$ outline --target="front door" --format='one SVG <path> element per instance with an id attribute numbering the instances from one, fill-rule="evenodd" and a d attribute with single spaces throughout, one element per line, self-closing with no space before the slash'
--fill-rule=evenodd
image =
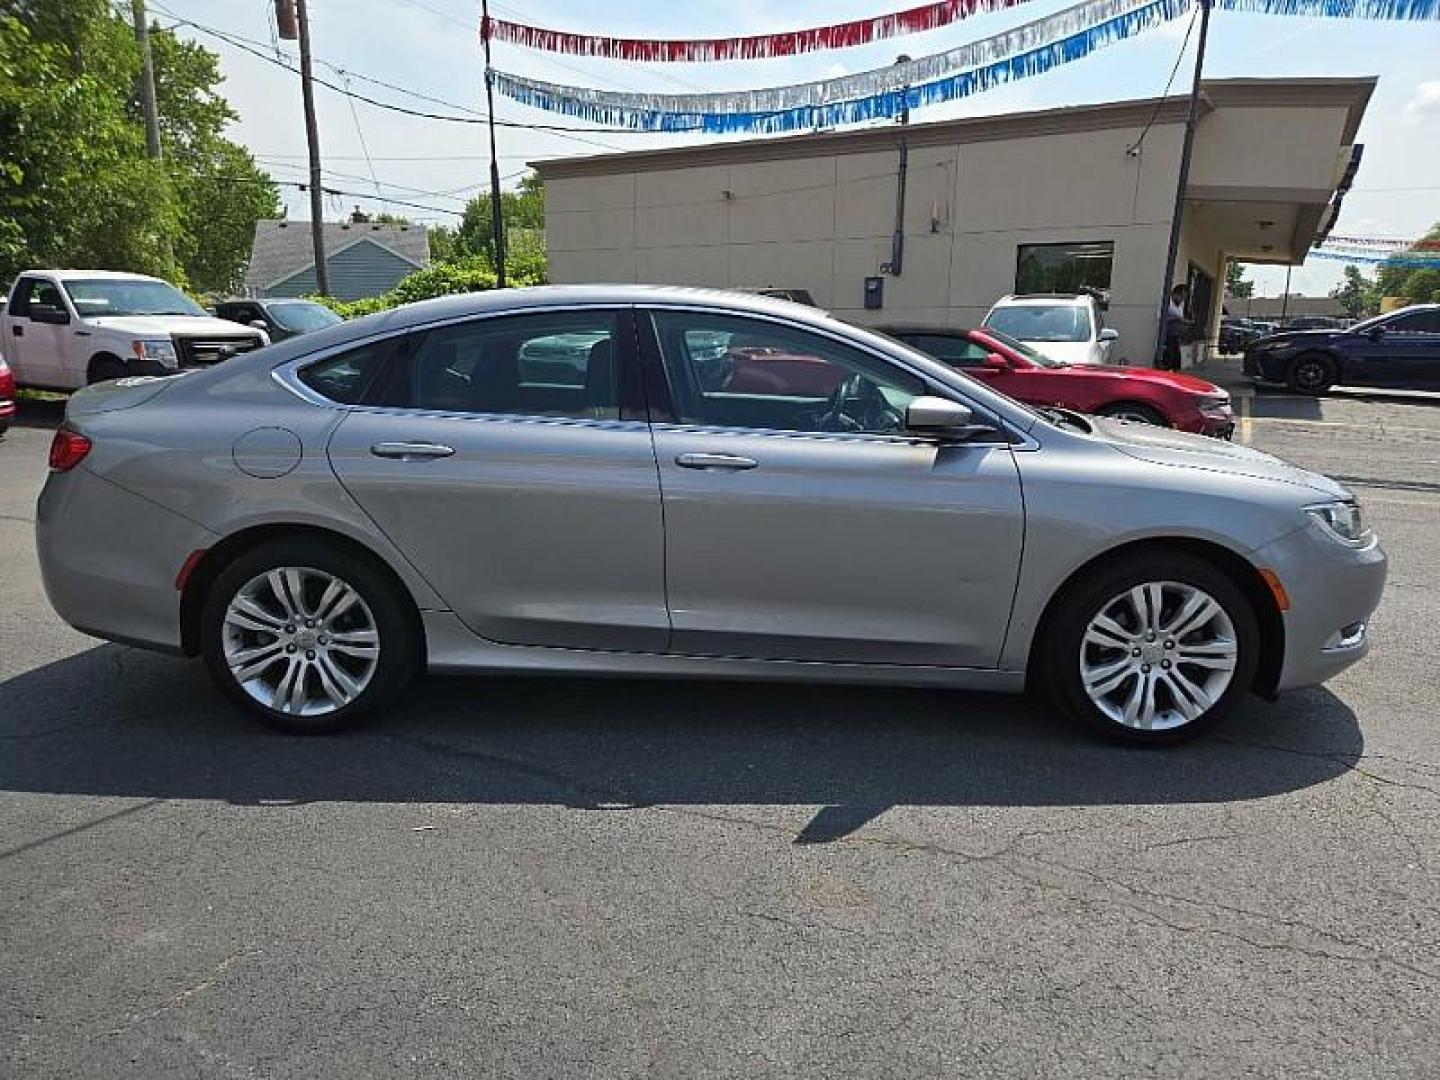
<path id="1" fill-rule="evenodd" d="M 496 643 L 662 652 L 670 635 L 664 595 L 660 490 L 649 428 L 638 405 L 626 405 L 635 340 L 630 311 L 590 309 L 487 317 L 417 333 L 385 365 L 385 372 L 338 427 L 328 450 L 343 485 L 473 632 Z"/>
<path id="2" fill-rule="evenodd" d="M 1373 358 L 1369 362 L 1372 379 L 1382 385 L 1425 390 L 1440 390 L 1440 308 L 1426 308 L 1399 314 L 1386 324 L 1385 331 L 1374 344 Z"/>
<path id="3" fill-rule="evenodd" d="M 1010 446 L 998 439 L 954 444 L 909 436 L 902 430 L 905 406 L 928 388 L 920 378 L 886 359 L 813 330 L 769 319 L 681 309 L 653 311 L 653 339 L 640 327 L 647 358 L 663 376 L 652 382 L 652 407 L 660 396 L 654 429 L 665 511 L 666 576 L 675 653 L 709 656 L 989 668 L 996 666 L 1010 614 L 1022 546 L 1024 521 L 1017 467 Z"/>
<path id="4" fill-rule="evenodd" d="M 84 351 L 72 339 L 77 331 L 86 332 L 86 328 L 75 323 L 59 287 L 50 281 L 38 278 L 21 277 L 9 310 L 9 337 L 0 347 L 0 355 L 7 355 L 15 370 L 17 381 L 23 384 L 64 389 L 83 384 L 83 375 L 77 383 L 66 362 L 68 353 Z M 70 321 L 63 325 L 35 321 L 31 310 L 38 305 L 52 308 L 67 315 Z"/>

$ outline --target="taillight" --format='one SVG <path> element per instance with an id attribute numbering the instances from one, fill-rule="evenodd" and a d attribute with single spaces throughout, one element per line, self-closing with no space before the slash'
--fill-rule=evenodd
<path id="1" fill-rule="evenodd" d="M 86 457 L 92 447 L 91 440 L 76 432 L 61 427 L 54 435 L 49 452 L 49 467 L 53 470 L 63 472 L 74 468 Z"/>

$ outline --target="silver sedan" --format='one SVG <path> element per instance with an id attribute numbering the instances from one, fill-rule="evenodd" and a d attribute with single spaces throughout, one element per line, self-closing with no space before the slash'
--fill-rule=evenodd
<path id="1" fill-rule="evenodd" d="M 99 637 L 204 658 L 220 687 L 263 719 L 291 730 L 333 730 L 395 698 L 418 671 L 514 671 L 877 682 L 1047 693 L 1062 710 L 1118 740 L 1171 744 L 1215 725 L 1252 690 L 1264 695 L 1324 681 L 1364 655 L 1387 564 L 1352 495 L 1333 481 L 1245 448 L 1150 427 L 1025 407 L 893 341 L 788 302 L 687 289 L 571 286 L 473 295 L 420 303 L 286 341 L 196 373 L 114 381 L 75 394 L 52 447 L 52 472 L 40 499 L 36 538 L 51 603 L 70 624 Z"/>

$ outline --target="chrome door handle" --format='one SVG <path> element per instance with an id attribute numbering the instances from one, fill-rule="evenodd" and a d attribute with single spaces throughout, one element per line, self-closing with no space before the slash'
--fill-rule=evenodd
<path id="1" fill-rule="evenodd" d="M 454 455 L 455 451 L 452 447 L 424 442 L 386 442 L 373 445 L 370 452 L 376 457 L 404 460 L 420 460 L 444 458 Z"/>
<path id="2" fill-rule="evenodd" d="M 708 470 L 739 471 L 756 468 L 758 463 L 753 459 L 736 455 L 705 453 L 687 453 L 678 455 L 674 460 L 677 465 L 684 468 Z"/>

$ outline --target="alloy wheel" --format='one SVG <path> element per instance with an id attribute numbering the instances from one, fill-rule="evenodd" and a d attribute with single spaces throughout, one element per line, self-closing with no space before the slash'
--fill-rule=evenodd
<path id="1" fill-rule="evenodd" d="M 1088 623 L 1081 642 L 1079 661 L 1083 688 L 1092 703 L 1107 717 L 1126 728 L 1149 731 L 1173 730 L 1200 719 L 1222 697 L 1232 681 L 1240 655 L 1235 625 L 1220 603 L 1201 588 L 1176 581 L 1155 581 L 1133 586 L 1109 600 Z"/>
<path id="2" fill-rule="evenodd" d="M 368 604 L 353 586 L 330 572 L 308 567 L 278 567 L 258 574 L 234 594 L 223 616 L 222 641 L 225 662 L 237 684 L 259 704 L 287 716 L 323 717 L 353 703 L 365 690 L 375 675 L 380 655 L 380 640 L 376 620 Z"/>

